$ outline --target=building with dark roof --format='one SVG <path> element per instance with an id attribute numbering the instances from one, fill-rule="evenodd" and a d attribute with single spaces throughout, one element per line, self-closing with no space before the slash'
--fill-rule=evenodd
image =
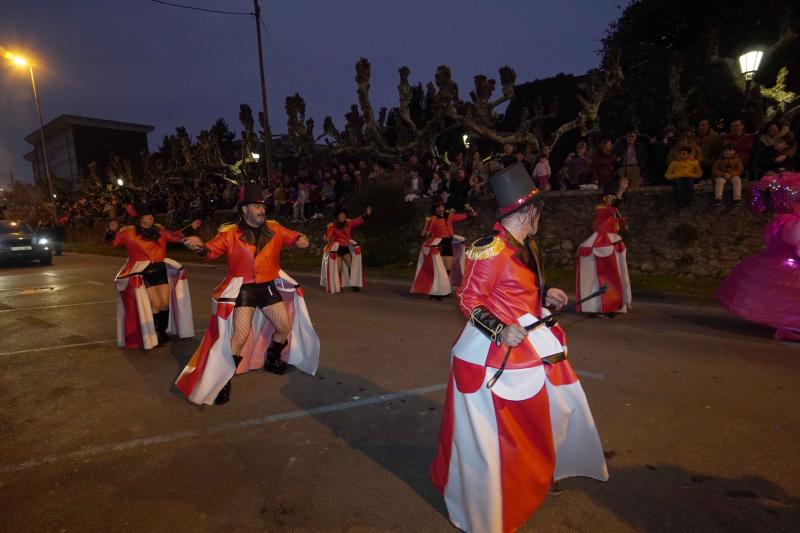
<path id="1" fill-rule="evenodd" d="M 43 126 L 51 172 L 54 177 L 67 179 L 75 188 L 83 176 L 89 172 L 88 167 L 91 162 L 96 162 L 99 177 L 105 177 L 110 155 L 120 156 L 131 161 L 134 176 L 141 176 L 142 170 L 141 152 L 148 150 L 147 134 L 154 130 L 154 126 L 63 114 Z M 33 166 L 34 177 L 37 183 L 46 182 L 47 177 L 44 165 L 40 133 L 38 129 L 25 137 L 25 141 L 34 146 L 33 150 L 24 156 Z"/>

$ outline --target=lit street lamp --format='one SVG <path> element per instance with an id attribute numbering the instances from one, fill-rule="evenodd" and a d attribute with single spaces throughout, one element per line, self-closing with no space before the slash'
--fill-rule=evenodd
<path id="1" fill-rule="evenodd" d="M 124 184 L 124 183 L 123 179 L 119 178 L 116 181 L 118 186 L 122 187 Z"/>
<path id="2" fill-rule="evenodd" d="M 759 50 L 752 50 L 742 54 L 739 58 L 739 65 L 745 80 L 744 102 L 746 108 L 749 97 L 752 81 L 760 65 L 763 55 L 763 51 Z"/>
<path id="3" fill-rule="evenodd" d="M 260 154 L 256 152 L 252 152 L 251 154 L 251 158 L 255 161 L 258 162 L 260 159 Z"/>
<path id="4" fill-rule="evenodd" d="M 4 54 L 4 58 L 7 59 L 17 66 L 27 67 L 29 71 L 38 119 L 44 163 L 50 195 L 55 200 L 56 196 L 53 190 L 52 178 L 48 158 L 41 111 L 38 95 L 36 88 L 34 75 L 31 63 L 21 56 L 7 51 Z M 56 207 L 54 200 L 52 210 L 55 218 L 56 215 Z"/>

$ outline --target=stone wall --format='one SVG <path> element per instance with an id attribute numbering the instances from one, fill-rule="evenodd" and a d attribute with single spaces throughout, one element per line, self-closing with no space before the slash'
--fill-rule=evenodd
<path id="1" fill-rule="evenodd" d="M 712 278 L 724 277 L 737 262 L 763 248 L 762 231 L 770 215 L 753 213 L 746 207 L 719 212 L 711 207 L 713 196 L 711 190 L 696 191 L 694 207 L 675 213 L 670 187 L 653 187 L 628 192 L 621 209 L 628 222 L 628 230 L 622 233 L 628 250 L 630 272 Z M 421 239 L 420 233 L 424 219 L 430 210 L 429 202 L 422 200 L 408 205 L 386 198 L 371 200 L 377 211 L 372 219 L 354 232 L 354 238 L 363 246 L 366 266 L 373 268 L 389 265 L 415 265 Z M 539 241 L 548 267 L 574 267 L 577 246 L 591 234 L 594 209 L 599 201 L 599 192 L 593 191 L 550 192 L 546 198 L 539 236 Z M 475 205 L 482 215 L 476 219 L 456 224 L 456 232 L 471 241 L 490 232 L 493 222 L 494 203 L 487 201 Z M 318 256 L 321 252 L 326 218 L 303 223 L 282 221 L 285 225 L 309 235 L 313 242 L 309 253 Z M 67 239 L 76 242 L 101 242 L 106 222 L 96 220 L 91 227 L 70 228 Z M 216 225 L 230 218 L 230 213 L 218 213 L 214 224 L 206 223 L 200 235 L 207 239 L 214 235 Z M 360 212 L 354 201 L 350 213 Z"/>

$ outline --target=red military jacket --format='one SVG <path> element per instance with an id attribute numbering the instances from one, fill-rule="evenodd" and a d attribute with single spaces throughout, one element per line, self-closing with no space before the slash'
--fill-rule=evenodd
<path id="1" fill-rule="evenodd" d="M 594 231 L 600 233 L 610 233 L 619 234 L 621 226 L 626 226 L 625 220 L 617 207 L 609 205 L 601 204 L 596 207 L 593 225 Z"/>
<path id="2" fill-rule="evenodd" d="M 529 313 L 538 319 L 541 315 L 542 302 L 545 292 L 538 248 L 534 241 L 530 240 L 525 244 L 519 243 L 499 223 L 494 226 L 495 235 L 482 238 L 475 242 L 468 251 L 465 267 L 464 280 L 458 292 L 460 310 L 467 318 L 471 317 L 474 309 L 479 306 L 490 312 L 505 325 L 513 323 L 522 315 Z"/>
<path id="3" fill-rule="evenodd" d="M 435 238 L 441 238 L 452 237 L 454 234 L 454 229 L 453 224 L 456 222 L 464 221 L 469 218 L 467 214 L 451 213 L 446 213 L 443 218 L 436 215 L 426 218 L 423 233 L 428 233 Z"/>
<path id="4" fill-rule="evenodd" d="M 126 248 L 129 263 L 146 260 L 153 262 L 163 262 L 166 256 L 166 244 L 169 242 L 181 242 L 183 235 L 180 233 L 167 230 L 159 225 L 154 226 L 158 233 L 158 238 L 154 240 L 147 238 L 145 233 L 139 226 L 127 226 L 120 229 L 116 234 L 110 244 L 116 247 L 122 247 Z"/>
<path id="5" fill-rule="evenodd" d="M 210 260 L 225 255 L 226 257 L 229 278 L 239 277 L 243 278 L 243 284 L 268 282 L 278 278 L 280 268 L 280 253 L 283 247 L 293 245 L 303 235 L 280 225 L 277 221 L 267 220 L 261 227 L 250 232 L 244 223 L 223 225 L 216 236 L 205 244 L 205 252 L 202 257 Z"/>
<path id="6" fill-rule="evenodd" d="M 326 230 L 326 241 L 330 244 L 334 243 L 339 243 L 340 246 L 349 246 L 351 237 L 351 231 L 363 223 L 365 221 L 361 216 L 354 219 L 346 219 L 344 227 L 340 227 L 335 223 L 328 223 Z"/>
<path id="7" fill-rule="evenodd" d="M 486 366 L 499 368 L 506 352 L 506 347 L 499 344 L 499 334 L 503 327 L 516 322 L 522 315 L 529 314 L 538 320 L 542 315 L 542 303 L 547 291 L 540 266 L 541 258 L 535 241 L 529 240 L 521 244 L 498 223 L 494 228 L 495 234 L 478 240 L 468 249 L 463 283 L 458 292 L 459 308 L 473 325 L 493 340 L 486 358 Z M 531 367 L 541 364 L 540 358 L 529 343 L 522 343 L 511 351 L 506 367 L 510 369 Z M 563 344 L 565 338 L 561 326 L 557 325 L 550 329 Z"/>

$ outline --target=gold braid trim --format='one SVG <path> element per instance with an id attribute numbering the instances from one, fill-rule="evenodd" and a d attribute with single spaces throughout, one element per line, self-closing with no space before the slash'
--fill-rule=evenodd
<path id="1" fill-rule="evenodd" d="M 237 224 L 233 223 L 226 223 L 222 225 L 218 228 L 218 232 L 221 232 L 230 231 L 236 228 L 237 228 Z"/>
<path id="2" fill-rule="evenodd" d="M 487 239 L 481 239 L 474 242 L 466 252 L 466 257 L 472 260 L 481 260 L 490 258 L 496 256 L 505 248 L 505 244 L 502 239 L 495 237 L 488 244 L 482 244 Z"/>
<path id="3" fill-rule="evenodd" d="M 493 328 L 479 320 L 478 315 L 481 311 L 481 309 L 477 307 L 471 311 L 469 323 L 474 326 L 481 328 L 489 334 L 491 341 L 498 345 L 500 344 L 500 334 L 504 328 L 504 324 L 500 323 L 494 328 Z"/>

